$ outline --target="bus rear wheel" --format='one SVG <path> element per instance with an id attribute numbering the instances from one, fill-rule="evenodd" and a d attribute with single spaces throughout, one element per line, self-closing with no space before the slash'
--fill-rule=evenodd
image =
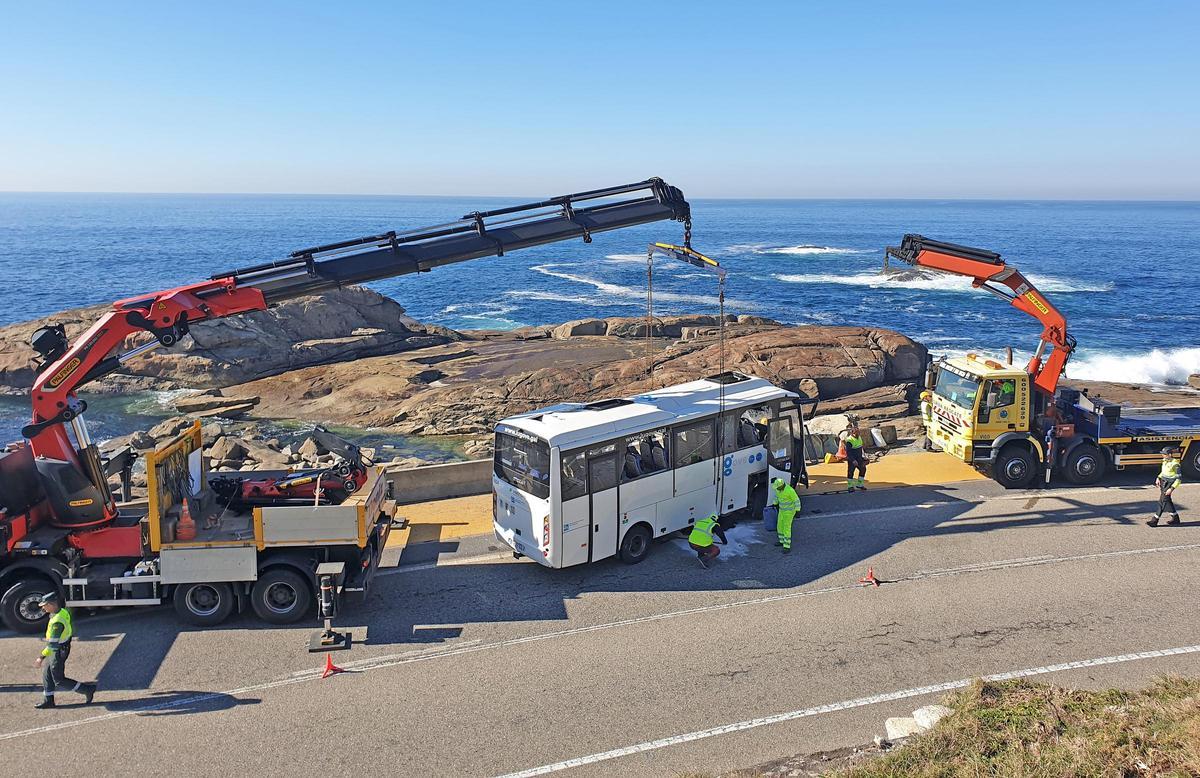
<path id="1" fill-rule="evenodd" d="M 651 531 L 643 524 L 638 524 L 627 531 L 620 545 L 619 556 L 621 560 L 627 564 L 636 564 L 642 561 L 648 556 L 651 538 Z"/>

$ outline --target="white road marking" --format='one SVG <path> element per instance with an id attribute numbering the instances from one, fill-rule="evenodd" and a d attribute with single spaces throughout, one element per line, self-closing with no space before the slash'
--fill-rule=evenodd
<path id="1" fill-rule="evenodd" d="M 504 775 L 500 778 L 528 778 L 615 759 L 713 737 L 832 712 L 857 708 L 880 703 L 945 692 L 966 687 L 972 683 L 974 679 L 962 679 L 954 681 L 879 694 L 747 720 L 709 729 L 682 734 L 571 759 Z M 1171 656 L 1200 653 L 1200 645 L 1181 647 L 1104 657 L 1012 671 L 986 676 L 985 680 L 1000 681 L 1084 668 Z"/>
<path id="2" fill-rule="evenodd" d="M 349 663 L 343 666 L 356 672 L 362 672 L 504 648 L 681 617 L 749 606 L 767 604 L 862 589 L 858 582 L 807 590 L 793 591 L 751 599 L 699 606 L 692 608 L 514 638 L 488 643 L 465 641 L 443 650 L 419 649 L 399 654 L 379 656 Z M 289 677 L 221 692 L 203 693 L 179 700 L 150 703 L 111 713 L 24 730 L 0 734 L 0 741 L 99 722 L 125 716 L 182 706 L 198 704 L 231 696 L 320 679 L 321 669 L 297 672 Z M 1045 564 L 1102 559 L 1124 556 L 1200 549 L 1199 544 L 1193 544 L 1061 557 L 1040 557 L 1000 561 L 971 566 L 919 572 L 899 578 L 893 582 L 911 581 Z"/>

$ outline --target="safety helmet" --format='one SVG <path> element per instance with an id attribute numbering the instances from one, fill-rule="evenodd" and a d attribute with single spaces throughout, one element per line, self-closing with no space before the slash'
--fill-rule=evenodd
<path id="1" fill-rule="evenodd" d="M 39 600 L 39 605 L 58 604 L 58 595 L 54 592 L 50 592 L 43 595 Z"/>
<path id="2" fill-rule="evenodd" d="M 760 424 L 764 425 L 768 425 L 769 421 L 768 417 L 764 416 L 760 418 Z"/>
<path id="3" fill-rule="evenodd" d="M 1161 453 L 1164 455 L 1177 455 L 1182 453 L 1182 449 L 1177 446 L 1167 446 L 1162 449 Z"/>
<path id="4" fill-rule="evenodd" d="M 777 490 L 782 490 L 786 485 L 782 478 L 777 477 L 772 480 L 772 486 Z"/>

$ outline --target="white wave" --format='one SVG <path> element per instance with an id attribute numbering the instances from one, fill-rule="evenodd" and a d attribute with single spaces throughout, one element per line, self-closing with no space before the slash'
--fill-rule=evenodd
<path id="1" fill-rule="evenodd" d="M 1187 384 L 1188 376 L 1200 373 L 1200 347 L 1183 347 L 1172 349 L 1156 349 L 1146 352 L 1130 354 L 1112 354 L 1104 353 L 1081 356 L 1070 363 L 1067 370 L 1068 376 L 1076 379 L 1183 386 Z"/>
<path id="2" fill-rule="evenodd" d="M 870 249 L 857 249 L 806 244 L 791 246 L 780 246 L 771 244 L 757 243 L 755 244 L 736 244 L 726 247 L 725 251 L 731 253 L 743 253 L 789 255 L 846 255 L 875 253 Z"/>
<path id="3" fill-rule="evenodd" d="M 645 254 L 611 254 L 605 256 L 605 260 L 611 263 L 625 264 L 626 263 L 645 263 L 647 258 Z"/>
<path id="4" fill-rule="evenodd" d="M 881 273 L 861 273 L 844 275 L 823 273 L 808 274 L 774 274 L 773 278 L 787 283 L 810 284 L 831 284 L 878 288 L 910 289 L 915 290 L 977 293 L 970 279 L 938 273 L 915 277 L 897 278 L 892 275 Z M 1028 279 L 1041 291 L 1062 293 L 1111 291 L 1114 286 L 1110 283 L 1102 284 L 1079 282 L 1047 276 L 1028 275 Z"/>
<path id="5" fill-rule="evenodd" d="M 505 296 L 530 300 L 560 302 L 593 306 L 606 304 L 604 300 L 596 296 L 588 295 L 578 295 L 560 294 L 549 292 L 543 292 L 535 290 L 512 290 L 505 292 Z"/>
<path id="6" fill-rule="evenodd" d="M 646 290 L 613 284 L 585 276 L 564 272 L 556 268 L 572 266 L 552 263 L 532 267 L 534 271 L 550 276 L 574 282 L 592 286 L 603 294 L 617 298 L 646 300 Z M 718 306 L 720 302 L 718 296 L 682 294 L 656 290 L 654 294 L 654 300 L 662 302 L 672 302 L 702 305 Z M 756 304 L 726 298 L 726 306 L 747 309 L 756 309 Z"/>

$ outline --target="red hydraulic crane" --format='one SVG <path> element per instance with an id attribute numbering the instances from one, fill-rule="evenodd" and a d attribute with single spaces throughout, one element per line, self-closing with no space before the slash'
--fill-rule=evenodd
<path id="1" fill-rule="evenodd" d="M 1026 368 L 1036 386 L 1051 398 L 1055 394 L 1059 380 L 1076 345 L 1076 339 L 1068 333 L 1065 318 L 1020 271 L 1005 264 L 1000 254 L 986 250 L 932 240 L 916 234 L 905 234 L 900 246 L 886 248 L 886 256 L 896 258 L 916 267 L 928 268 L 971 278 L 973 287 L 985 289 L 1038 320 L 1043 326 L 1039 346 Z M 1048 356 L 1044 356 L 1047 345 L 1053 348 Z"/>

